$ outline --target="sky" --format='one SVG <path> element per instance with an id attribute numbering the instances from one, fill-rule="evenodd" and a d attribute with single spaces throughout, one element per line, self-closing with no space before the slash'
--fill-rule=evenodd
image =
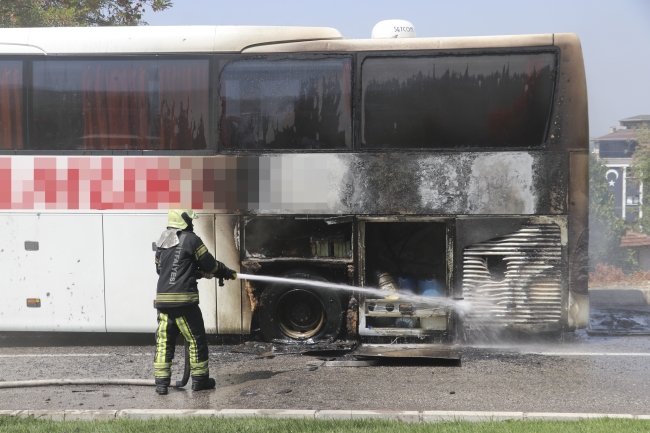
<path id="1" fill-rule="evenodd" d="M 610 126 L 618 126 L 621 119 L 642 114 L 650 115 L 650 0 L 466 0 L 462 1 L 422 0 L 299 0 L 228 0 L 173 0 L 174 5 L 169 10 L 154 13 L 148 10 L 143 17 L 150 25 L 232 25 L 314 26 L 335 27 L 346 38 L 369 38 L 372 28 L 377 22 L 387 19 L 404 19 L 413 23 L 419 37 L 481 36 L 573 32 L 581 38 L 587 79 L 589 106 L 590 137 L 595 138 L 607 134 Z"/>

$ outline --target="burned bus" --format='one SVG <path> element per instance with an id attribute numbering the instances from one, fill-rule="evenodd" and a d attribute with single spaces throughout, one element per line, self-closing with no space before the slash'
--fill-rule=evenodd
<path id="1" fill-rule="evenodd" d="M 242 273 L 325 281 L 362 287 L 391 287 L 425 296 L 463 299 L 476 306 L 462 322 L 445 304 L 417 304 L 386 297 L 294 285 L 237 280 L 218 288 L 216 280 L 199 280 L 200 304 L 209 334 L 246 335 L 259 332 L 268 340 L 315 342 L 349 338 L 368 343 L 435 343 L 456 341 L 461 329 L 471 329 L 488 318 L 491 326 L 527 332 L 557 332 L 586 327 L 588 315 L 587 277 L 588 133 L 586 83 L 580 44 L 575 34 L 478 37 L 345 39 L 332 28 L 195 26 L 187 27 L 68 28 L 0 29 L 0 270 L 4 283 L 0 293 L 0 331 L 117 332 L 154 332 L 156 324 L 154 242 L 165 227 L 167 208 L 194 208 L 200 215 L 194 227 L 216 258 Z"/>

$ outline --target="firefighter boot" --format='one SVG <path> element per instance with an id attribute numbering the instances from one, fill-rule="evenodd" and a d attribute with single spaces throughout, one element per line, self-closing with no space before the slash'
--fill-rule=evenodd
<path id="1" fill-rule="evenodd" d="M 170 379 L 164 379 L 156 378 L 155 382 L 156 386 L 156 393 L 160 395 L 167 395 L 168 393 L 168 387 L 170 384 Z"/>
<path id="2" fill-rule="evenodd" d="M 212 378 L 210 378 L 206 375 L 202 376 L 193 376 L 192 379 L 192 388 L 191 386 L 192 391 L 197 391 L 213 389 L 216 385 L 216 381 Z"/>

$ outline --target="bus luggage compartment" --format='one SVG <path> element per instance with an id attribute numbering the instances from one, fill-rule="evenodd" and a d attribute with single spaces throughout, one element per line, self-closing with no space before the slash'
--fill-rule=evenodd
<path id="1" fill-rule="evenodd" d="M 102 216 L 97 214 L 35 214 L 11 213 L 0 215 L 0 273 L 3 277 L 3 288 L 0 292 L 0 331 L 105 332 L 104 277 L 102 235 Z"/>
<path id="2" fill-rule="evenodd" d="M 359 220 L 359 242 L 364 248 L 359 248 L 360 286 L 379 287 L 388 293 L 385 297 L 361 294 L 359 310 L 359 335 L 366 341 L 382 340 L 372 337 L 416 337 L 420 339 L 427 337 L 432 341 L 451 341 L 454 317 L 446 299 L 453 296 L 449 279 L 453 256 L 448 254 L 448 243 L 452 241 L 450 229 L 454 220 L 439 218 L 400 217 L 364 217 Z M 390 289 L 396 289 L 405 294 L 411 294 L 431 302 L 417 302 L 417 298 L 391 295 Z"/>

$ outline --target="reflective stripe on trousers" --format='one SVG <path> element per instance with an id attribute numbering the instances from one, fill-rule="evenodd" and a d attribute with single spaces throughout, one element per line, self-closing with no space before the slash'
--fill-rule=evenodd
<path id="1" fill-rule="evenodd" d="M 156 379 L 166 382 L 171 380 L 171 366 L 174 355 L 176 340 L 180 332 L 189 344 L 189 349 L 191 373 L 193 377 L 209 375 L 208 358 L 208 350 L 203 319 L 198 304 L 174 308 L 158 309 L 158 327 L 156 333 L 156 352 L 154 360 L 154 375 Z"/>

